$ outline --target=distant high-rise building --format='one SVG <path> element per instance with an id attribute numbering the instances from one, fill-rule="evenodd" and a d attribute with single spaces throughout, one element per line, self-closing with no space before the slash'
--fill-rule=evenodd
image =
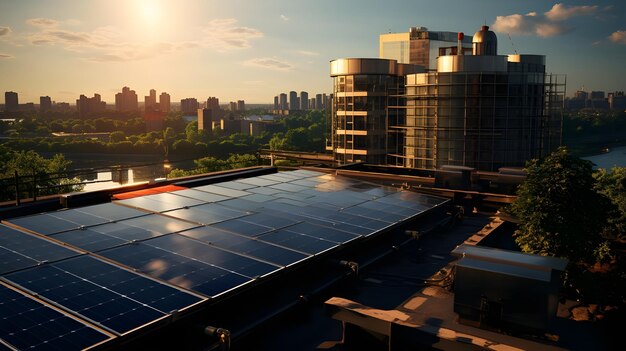
<path id="1" fill-rule="evenodd" d="M 320 110 L 321 110 L 324 108 L 323 105 L 324 100 L 323 102 L 322 94 L 316 94 L 315 101 L 315 109 Z"/>
<path id="2" fill-rule="evenodd" d="M 605 92 L 603 91 L 591 91 L 589 98 L 593 100 L 605 99 Z"/>
<path id="3" fill-rule="evenodd" d="M 206 108 L 209 109 L 218 110 L 220 109 L 219 104 L 219 99 L 216 97 L 209 97 L 207 100 L 206 104 Z"/>
<path id="4" fill-rule="evenodd" d="M 51 110 L 52 106 L 52 101 L 50 97 L 48 96 L 41 96 L 40 99 L 40 110 L 43 111 Z"/>
<path id="5" fill-rule="evenodd" d="M 245 101 L 243 100 L 238 100 L 237 103 L 237 111 L 242 112 L 246 111 L 245 110 Z"/>
<path id="6" fill-rule="evenodd" d="M 575 99 L 586 100 L 590 97 L 589 96 L 588 92 L 580 90 L 577 90 L 575 94 Z"/>
<path id="7" fill-rule="evenodd" d="M 130 89 L 129 87 L 123 87 L 122 92 L 115 95 L 115 101 L 116 111 L 121 112 L 130 112 L 138 110 L 138 97 L 135 91 Z"/>
<path id="8" fill-rule="evenodd" d="M 297 94 L 297 92 L 293 91 L 292 90 L 289 94 L 289 110 L 300 110 L 299 102 Z"/>
<path id="9" fill-rule="evenodd" d="M 198 102 L 196 98 L 185 98 L 187 99 L 182 99 L 180 103 L 181 109 L 183 115 L 195 115 L 197 114 L 198 106 Z"/>
<path id="10" fill-rule="evenodd" d="M 284 93 L 282 93 L 279 95 L 280 105 L 279 109 L 282 110 L 287 110 L 288 108 L 287 95 Z"/>
<path id="11" fill-rule="evenodd" d="M 309 99 L 309 109 L 316 109 L 316 100 L 314 97 Z"/>
<path id="12" fill-rule="evenodd" d="M 89 98 L 84 95 L 80 95 L 79 99 L 76 100 L 76 106 L 78 111 L 79 117 L 83 119 L 91 116 L 97 113 L 105 112 L 106 108 L 106 102 L 101 101 L 101 96 L 96 93 L 93 98 Z"/>
<path id="13" fill-rule="evenodd" d="M 237 103 L 232 101 L 229 104 L 229 109 L 232 113 L 233 112 L 237 111 Z"/>
<path id="14" fill-rule="evenodd" d="M 272 109 L 277 110 L 279 109 L 279 96 L 275 96 L 274 99 L 274 108 Z"/>
<path id="15" fill-rule="evenodd" d="M 161 112 L 166 113 L 166 114 L 170 112 L 171 108 L 170 96 L 167 92 L 162 92 L 159 97 L 159 107 L 161 111 Z"/>
<path id="16" fill-rule="evenodd" d="M 5 111 L 14 112 L 12 111 L 17 111 L 19 110 L 19 106 L 18 93 L 11 91 L 7 92 L 5 92 Z"/>
<path id="17" fill-rule="evenodd" d="M 157 102 L 156 97 L 156 90 L 152 89 L 150 91 L 150 95 L 144 97 L 144 110 L 147 111 L 152 111 L 156 110 L 156 106 Z"/>
<path id="18" fill-rule="evenodd" d="M 420 65 L 430 69 L 437 69 L 437 57 L 444 55 L 440 49 L 449 48 L 451 54 L 456 55 L 458 46 L 459 33 L 453 32 L 445 32 L 429 31 L 424 27 L 411 27 L 408 32 L 381 34 L 379 38 L 379 58 L 392 59 L 400 63 Z M 467 37 L 463 36 L 461 43 L 464 52 L 471 54 L 472 46 L 471 37 Z"/>
<path id="19" fill-rule="evenodd" d="M 303 110 L 308 110 L 309 108 L 309 103 L 308 92 L 302 91 L 301 90 L 300 97 L 300 108 Z"/>
<path id="20" fill-rule="evenodd" d="M 327 94 L 323 93 L 322 96 L 322 109 L 325 109 L 329 107 L 329 96 L 328 98 Z"/>
<path id="21" fill-rule="evenodd" d="M 610 109 L 615 110 L 620 110 L 622 111 L 626 110 L 626 97 L 624 93 L 624 91 L 617 91 L 608 94 L 608 100 L 610 108 Z"/>
<path id="22" fill-rule="evenodd" d="M 206 130 L 210 131 L 213 129 L 214 123 L 219 121 L 216 114 L 216 110 L 212 108 L 206 108 L 204 109 L 198 109 L 197 111 L 198 117 L 197 122 L 198 120 L 198 130 Z"/>

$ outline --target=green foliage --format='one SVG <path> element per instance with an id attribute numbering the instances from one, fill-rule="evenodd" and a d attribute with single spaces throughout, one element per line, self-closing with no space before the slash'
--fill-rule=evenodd
<path id="1" fill-rule="evenodd" d="M 626 112 L 622 111 L 604 111 L 582 110 L 574 112 L 565 112 L 563 120 L 563 143 L 571 150 L 573 154 L 581 156 L 599 153 L 604 147 L 613 147 L 622 145 L 626 145 Z"/>
<path id="2" fill-rule="evenodd" d="M 225 170 L 248 167 L 258 165 L 258 161 L 255 155 L 248 154 L 231 154 L 225 161 L 214 157 L 205 157 L 194 160 L 196 167 L 195 169 L 189 170 L 174 169 L 169 173 L 168 177 L 173 178 L 201 174 Z"/>
<path id="3" fill-rule="evenodd" d="M 518 197 L 511 207 L 512 211 L 522 222 L 516 233 L 516 241 L 524 252 L 568 258 L 572 263 L 585 262 L 594 262 L 602 258 L 596 255 L 604 252 L 601 247 L 603 243 L 602 234 L 607 223 L 607 214 L 611 211 L 612 205 L 606 197 L 595 190 L 595 182 L 591 162 L 572 157 L 565 148 L 560 148 L 542 160 L 531 160 L 526 165 L 527 179 L 518 189 Z"/>
<path id="4" fill-rule="evenodd" d="M 52 158 L 48 159 L 44 158 L 34 151 L 12 151 L 2 146 L 0 149 L 1 157 L 3 162 L 0 166 L 0 179 L 2 191 L 0 197 L 3 200 L 13 199 L 15 195 L 15 173 L 17 172 L 19 181 L 20 197 L 23 198 L 28 197 L 54 194 L 81 190 L 83 186 L 78 179 L 67 179 L 66 172 L 71 163 L 60 154 L 55 154 Z"/>
<path id="5" fill-rule="evenodd" d="M 596 190 L 610 199 L 614 206 L 614 210 L 609 213 L 609 226 L 610 232 L 608 234 L 612 238 L 626 240 L 626 168 L 622 167 L 615 167 L 609 172 L 602 168 L 593 175 L 597 180 Z"/>
<path id="6" fill-rule="evenodd" d="M 120 143 L 118 142 L 126 141 L 126 136 L 124 132 L 122 131 L 115 131 L 109 134 L 109 141 L 112 143 Z"/>

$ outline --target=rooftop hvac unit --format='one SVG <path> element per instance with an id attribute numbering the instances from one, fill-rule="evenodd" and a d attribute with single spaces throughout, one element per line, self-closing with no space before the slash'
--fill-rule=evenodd
<path id="1" fill-rule="evenodd" d="M 558 292 L 561 285 L 561 274 L 569 262 L 565 259 L 528 254 L 505 250 L 473 246 L 462 244 L 452 251 L 452 255 L 462 258 L 457 262 L 454 286 L 454 310 L 459 316 L 459 322 L 485 328 L 526 332 L 542 332 L 547 330 L 556 316 L 558 304 Z"/>

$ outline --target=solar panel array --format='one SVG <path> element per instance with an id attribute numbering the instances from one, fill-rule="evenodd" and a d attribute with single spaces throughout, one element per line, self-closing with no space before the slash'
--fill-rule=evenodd
<path id="1" fill-rule="evenodd" d="M 0 305 L 2 324 L 0 342 L 21 349 L 63 343 L 70 349 L 92 345 L 117 335 L 122 335 L 207 299 L 231 292 L 260 278 L 269 277 L 290 266 L 301 264 L 314 257 L 407 220 L 447 201 L 442 199 L 307 170 L 298 170 L 236 180 L 164 193 L 135 197 L 104 204 L 10 219 L 8 224 L 21 230 L 0 225 L 0 280 L 10 287 L 0 290 L 12 303 Z M 36 333 L 50 323 L 33 321 L 20 332 L 6 323 L 22 315 L 19 310 L 45 310 L 51 317 L 47 319 L 68 321 L 46 339 L 32 339 L 23 336 Z M 82 345 L 77 339 L 88 341 Z"/>

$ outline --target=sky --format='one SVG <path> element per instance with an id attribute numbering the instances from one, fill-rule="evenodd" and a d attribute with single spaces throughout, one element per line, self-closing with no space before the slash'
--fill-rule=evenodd
<path id="1" fill-rule="evenodd" d="M 390 32 L 406 32 L 412 26 L 422 26 L 434 31 L 463 32 L 471 36 L 485 23 L 498 34 L 498 54 L 518 53 L 547 55 L 547 72 L 567 75 L 567 96 L 581 90 L 626 91 L 626 4 L 622 1 L 554 2 L 542 0 L 443 0 L 431 1 L 409 0 L 320 0 L 311 1 L 271 0 L 0 0 L 0 91 L 18 91 L 20 103 L 39 102 L 39 97 L 49 95 L 54 101 L 74 103 L 80 94 L 91 96 L 98 92 L 107 103 L 114 103 L 114 95 L 126 85 L 136 91 L 140 101 L 153 89 L 170 93 L 172 101 L 195 96 L 200 102 L 211 96 L 219 97 L 221 104 L 242 99 L 249 103 L 272 103 L 275 95 L 293 90 L 308 91 L 309 95 L 332 91 L 332 82 L 329 76 L 329 60 L 346 57 L 378 57 L 378 35 Z M 4 103 L 4 94 L 0 94 L 0 102 Z"/>

